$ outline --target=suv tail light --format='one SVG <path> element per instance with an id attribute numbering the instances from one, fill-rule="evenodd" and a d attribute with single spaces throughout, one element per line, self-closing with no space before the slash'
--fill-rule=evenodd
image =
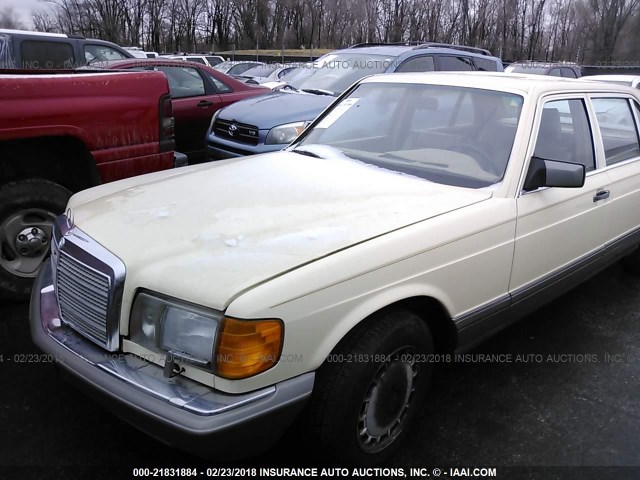
<path id="1" fill-rule="evenodd" d="M 169 95 L 165 95 L 160 99 L 159 112 L 159 125 L 160 129 L 159 134 L 160 148 L 162 153 L 163 152 L 175 150 L 175 142 L 174 138 L 175 134 L 175 121 L 173 115 L 171 96 Z"/>

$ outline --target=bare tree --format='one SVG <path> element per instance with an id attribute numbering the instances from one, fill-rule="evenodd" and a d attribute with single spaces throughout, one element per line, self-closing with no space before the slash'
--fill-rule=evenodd
<path id="1" fill-rule="evenodd" d="M 20 19 L 14 8 L 10 6 L 4 6 L 0 11 L 0 28 L 15 29 L 24 29 L 26 28 L 24 24 Z"/>

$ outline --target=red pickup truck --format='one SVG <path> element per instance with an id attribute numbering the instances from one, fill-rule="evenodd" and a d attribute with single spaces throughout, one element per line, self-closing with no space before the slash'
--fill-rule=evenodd
<path id="1" fill-rule="evenodd" d="M 99 72 L 85 71 L 43 72 L 0 71 L 0 205 L 0 297 L 22 299 L 27 298 L 38 269 L 48 255 L 53 219 L 64 210 L 69 197 L 75 192 L 103 183 L 145 173 L 171 168 L 175 165 L 174 146 L 174 122 L 167 78 L 160 72 Z"/>

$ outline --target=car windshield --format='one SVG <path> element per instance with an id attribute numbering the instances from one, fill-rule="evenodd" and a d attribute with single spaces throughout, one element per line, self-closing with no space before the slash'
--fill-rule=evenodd
<path id="1" fill-rule="evenodd" d="M 497 183 L 503 178 L 513 144 L 523 102 L 523 97 L 511 93 L 463 87 L 401 83 L 366 83 L 360 85 L 352 92 L 318 119 L 311 130 L 304 134 L 301 141 L 293 145 L 293 151 L 321 157 L 328 153 L 345 156 L 379 167 L 419 177 L 434 182 L 468 188 L 482 188 Z"/>
<path id="2" fill-rule="evenodd" d="M 231 67 L 226 73 L 230 75 L 238 75 L 245 74 L 243 73 L 250 69 L 260 64 L 258 63 L 254 63 L 248 62 L 246 63 L 239 63 Z"/>
<path id="3" fill-rule="evenodd" d="M 261 65 L 263 66 L 254 67 L 247 70 L 243 73 L 243 76 L 254 77 L 268 77 L 272 73 L 278 68 L 280 68 L 280 65 Z"/>
<path id="4" fill-rule="evenodd" d="M 384 72 L 390 67 L 394 60 L 395 56 L 366 54 L 349 52 L 323 57 L 322 62 L 318 62 L 315 68 L 305 68 L 305 74 L 294 78 L 289 83 L 294 87 L 305 92 L 333 95 L 337 96 L 354 83 L 366 76 Z"/>
<path id="5" fill-rule="evenodd" d="M 234 65 L 235 65 L 235 62 L 229 61 L 224 61 L 214 66 L 215 69 L 221 71 L 226 71 Z"/>

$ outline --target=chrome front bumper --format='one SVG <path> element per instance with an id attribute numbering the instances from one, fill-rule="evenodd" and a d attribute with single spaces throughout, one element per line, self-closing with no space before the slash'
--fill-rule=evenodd
<path id="1" fill-rule="evenodd" d="M 45 264 L 37 278 L 32 294 L 30 314 L 31 333 L 34 343 L 47 353 L 53 356 L 65 372 L 70 374 L 70 379 L 128 422 L 164 442 L 194 453 L 213 458 L 226 460 L 263 451 L 275 442 L 303 408 L 313 388 L 314 374 L 309 373 L 257 391 L 235 395 L 217 391 L 184 377 L 165 378 L 161 367 L 129 354 L 111 353 L 93 344 L 60 321 L 53 285 L 50 264 Z"/>

